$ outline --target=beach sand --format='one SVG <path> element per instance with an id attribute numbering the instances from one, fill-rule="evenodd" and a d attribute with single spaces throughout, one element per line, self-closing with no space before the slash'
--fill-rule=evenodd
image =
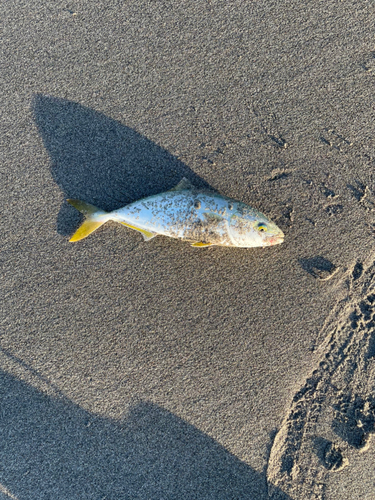
<path id="1" fill-rule="evenodd" d="M 294 500 L 374 499 L 375 349 L 375 211 L 374 90 L 375 86 L 374 5 L 367 1 L 186 1 L 8 1 L 2 7 L 0 175 L 2 239 L 0 370 L 0 499 L 33 500 L 205 499 Z M 174 187 L 182 177 L 258 208 L 276 222 L 286 235 L 284 244 L 265 249 L 191 248 L 188 243 L 159 236 L 146 243 L 138 233 L 110 222 L 82 242 L 73 244 L 68 241 L 81 220 L 66 198 L 78 198 L 108 210 Z"/>

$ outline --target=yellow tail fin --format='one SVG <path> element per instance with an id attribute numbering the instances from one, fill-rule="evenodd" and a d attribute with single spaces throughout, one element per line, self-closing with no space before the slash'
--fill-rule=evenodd
<path id="1" fill-rule="evenodd" d="M 107 215 L 107 212 L 101 210 L 94 206 L 79 200 L 73 199 L 68 199 L 67 201 L 78 210 L 85 215 L 86 219 L 82 224 L 72 236 L 69 241 L 71 242 L 75 242 L 83 239 L 93 232 L 108 220 L 108 218 L 103 216 Z"/>

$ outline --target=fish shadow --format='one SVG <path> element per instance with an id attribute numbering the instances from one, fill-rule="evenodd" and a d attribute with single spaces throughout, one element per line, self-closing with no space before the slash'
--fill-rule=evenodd
<path id="1" fill-rule="evenodd" d="M 34 97 L 32 105 L 33 116 L 51 160 L 51 169 L 52 177 L 62 190 L 67 198 L 77 198 L 109 211 L 119 208 L 138 199 L 171 189 L 184 177 L 201 189 L 211 189 L 209 185 L 193 172 L 189 167 L 167 151 L 134 130 L 98 112 L 74 102 L 59 98 L 39 94 Z M 77 225 L 80 215 L 64 201 L 60 211 L 57 222 L 57 230 L 61 235 L 70 235 Z"/>
<path id="2" fill-rule="evenodd" d="M 93 414 L 81 408 L 57 391 L 49 395 L 0 369 L 0 397 L 1 401 L 0 424 L 0 486 L 3 493 L 18 500 L 46 500 L 54 497 L 63 500 L 94 500 L 99 499 L 134 500 L 163 499 L 232 500 L 264 500 L 269 499 L 264 475 L 260 474 L 234 456 L 214 440 L 199 430 L 163 408 L 149 402 L 139 402 L 134 405 L 123 420 L 119 422 Z M 281 500 L 289 500 L 288 496 L 276 489 L 273 498 Z"/>

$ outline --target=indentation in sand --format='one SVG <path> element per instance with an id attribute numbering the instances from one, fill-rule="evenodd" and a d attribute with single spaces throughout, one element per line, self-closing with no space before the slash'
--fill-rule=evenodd
<path id="1" fill-rule="evenodd" d="M 294 395 L 290 408 L 274 441 L 269 457 L 267 474 L 270 498 L 278 498 L 274 485 L 293 498 L 323 499 L 327 473 L 340 471 L 349 464 L 348 455 L 354 452 L 363 452 L 369 448 L 370 438 L 375 430 L 375 263 L 372 259 L 368 265 L 358 262 L 354 265 L 347 280 L 348 293 L 346 297 L 340 300 L 327 322 L 321 335 L 324 340 L 319 349 L 320 355 L 316 366 L 299 391 Z M 307 260 L 300 265 L 310 268 L 311 275 L 316 267 L 313 262 Z"/>

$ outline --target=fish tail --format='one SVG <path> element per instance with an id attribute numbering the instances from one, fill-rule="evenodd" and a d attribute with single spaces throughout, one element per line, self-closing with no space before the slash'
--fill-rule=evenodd
<path id="1" fill-rule="evenodd" d="M 84 239 L 106 222 L 110 219 L 109 213 L 102 210 L 92 205 L 82 201 L 75 199 L 68 199 L 67 201 L 74 207 L 78 210 L 85 216 L 85 220 L 82 224 L 72 236 L 69 241 L 74 242 Z"/>

